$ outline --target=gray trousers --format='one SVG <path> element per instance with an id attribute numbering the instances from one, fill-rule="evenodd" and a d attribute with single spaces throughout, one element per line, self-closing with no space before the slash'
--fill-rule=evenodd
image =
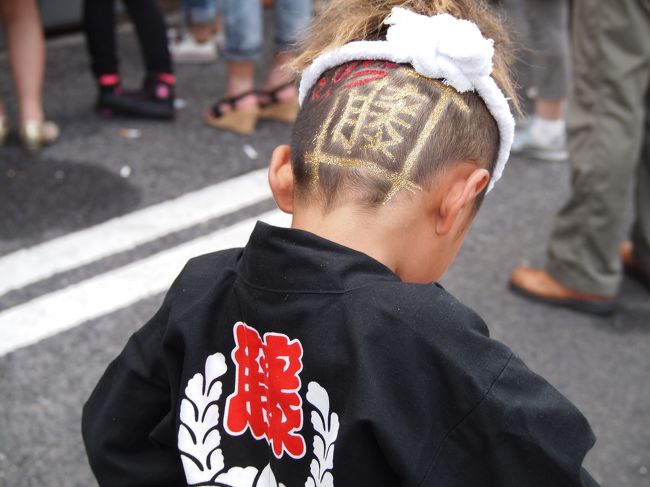
<path id="1" fill-rule="evenodd" d="M 501 0 L 507 15 L 508 22 L 517 50 L 517 62 L 515 68 L 518 83 L 524 90 L 535 92 L 535 98 L 548 99 L 559 99 L 566 98 L 569 86 L 570 66 L 568 24 L 569 0 Z"/>
<path id="2" fill-rule="evenodd" d="M 585 293 L 612 295 L 616 293 L 621 278 L 621 265 L 617 250 L 623 230 L 632 184 L 636 177 L 635 210 L 636 219 L 631 233 L 635 258 L 650 271 L 650 3 L 646 0 L 574 0 L 572 50 L 574 65 L 574 74 L 567 115 L 567 132 L 572 174 L 572 195 L 557 216 L 548 251 L 547 271 L 567 287 Z"/>

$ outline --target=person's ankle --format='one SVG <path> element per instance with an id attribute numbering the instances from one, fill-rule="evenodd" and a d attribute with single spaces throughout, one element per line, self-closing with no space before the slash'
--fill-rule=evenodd
<path id="1" fill-rule="evenodd" d="M 34 122 L 43 122 L 45 119 L 43 111 L 42 106 L 39 102 L 32 102 L 28 101 L 21 104 L 20 109 L 20 119 L 21 123 Z"/>
<path id="2" fill-rule="evenodd" d="M 176 82 L 176 77 L 173 73 L 169 72 L 156 72 L 148 74 L 148 78 L 156 81 L 164 83 L 171 86 L 175 86 Z"/>
<path id="3" fill-rule="evenodd" d="M 213 33 L 213 29 L 211 25 L 195 25 L 188 28 L 190 34 L 197 43 L 203 44 L 211 40 Z"/>
<path id="4" fill-rule="evenodd" d="M 156 72 L 147 74 L 147 80 L 145 83 L 145 91 L 148 91 L 158 100 L 166 102 L 174 98 L 174 87 L 176 82 L 176 78 L 174 74 L 169 72 Z"/>
<path id="5" fill-rule="evenodd" d="M 245 91 L 241 93 L 235 94 L 226 93 L 226 98 L 235 98 L 241 96 L 241 98 L 237 99 L 234 104 L 236 109 L 254 109 L 258 107 L 258 100 L 257 96 L 254 92 L 250 92 L 244 95 Z M 223 104 L 228 106 L 226 108 L 232 108 L 229 104 L 225 103 Z"/>
<path id="6" fill-rule="evenodd" d="M 287 101 L 296 100 L 298 97 L 298 91 L 297 87 L 293 84 L 286 84 L 278 89 L 278 87 L 272 87 L 266 88 L 265 86 L 262 90 L 262 96 L 264 96 L 264 93 L 275 91 L 275 98 L 279 101 Z"/>
<path id="7" fill-rule="evenodd" d="M 109 73 L 98 76 L 97 81 L 101 93 L 117 93 L 121 92 L 121 79 L 118 73 Z"/>

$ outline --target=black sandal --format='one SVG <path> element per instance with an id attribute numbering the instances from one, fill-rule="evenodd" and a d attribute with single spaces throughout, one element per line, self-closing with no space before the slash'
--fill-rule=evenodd
<path id="1" fill-rule="evenodd" d="M 203 118 L 205 123 L 215 128 L 227 130 L 244 135 L 248 135 L 254 132 L 256 124 L 260 111 L 259 107 L 242 109 L 236 107 L 237 102 L 246 97 L 257 93 L 251 90 L 236 96 L 224 98 L 218 101 L 209 108 L 204 114 Z M 220 106 L 224 104 L 228 105 L 232 109 L 224 114 Z"/>
<path id="2" fill-rule="evenodd" d="M 260 102 L 260 118 L 274 120 L 289 124 L 293 124 L 296 120 L 299 109 L 299 105 L 297 100 L 280 100 L 277 95 L 286 88 L 295 85 L 292 80 L 269 91 L 258 91 L 258 96 L 263 97 L 268 97 L 268 101 Z"/>

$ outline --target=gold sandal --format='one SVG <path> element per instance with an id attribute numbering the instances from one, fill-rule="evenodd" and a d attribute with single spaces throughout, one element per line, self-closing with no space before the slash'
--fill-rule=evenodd
<path id="1" fill-rule="evenodd" d="M 8 119 L 6 115 L 0 115 L 0 145 L 1 147 L 4 143 L 8 135 L 9 131 L 9 124 Z"/>
<path id="2" fill-rule="evenodd" d="M 227 130 L 243 135 L 249 135 L 254 133 L 260 111 L 258 107 L 250 108 L 237 108 L 236 104 L 239 100 L 256 93 L 253 91 L 249 91 L 234 97 L 225 98 L 215 103 L 209 110 L 205 112 L 203 118 L 205 123 L 213 127 L 220 129 Z M 219 106 L 225 103 L 230 106 L 231 110 L 225 114 Z"/>
<path id="3" fill-rule="evenodd" d="M 28 121 L 22 123 L 20 129 L 20 137 L 24 147 L 30 153 L 35 153 L 42 149 L 44 146 L 54 143 L 59 137 L 60 131 L 58 125 L 51 121 L 46 121 L 42 122 L 36 121 Z"/>
<path id="4" fill-rule="evenodd" d="M 277 96 L 279 92 L 288 87 L 294 85 L 293 80 L 280 86 L 270 91 L 259 91 L 258 96 L 270 98 L 267 102 L 262 103 L 260 107 L 261 109 L 259 117 L 263 119 L 273 120 L 289 124 L 295 123 L 299 110 L 299 104 L 297 99 L 287 100 L 280 100 Z"/>

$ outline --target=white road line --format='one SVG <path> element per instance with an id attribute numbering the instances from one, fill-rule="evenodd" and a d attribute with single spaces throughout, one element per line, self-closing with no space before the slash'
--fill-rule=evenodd
<path id="1" fill-rule="evenodd" d="M 0 313 L 0 356 L 34 343 L 63 331 L 70 329 L 164 291 L 168 288 L 187 260 L 197 255 L 213 251 L 245 245 L 256 221 L 260 219 L 277 226 L 289 226 L 290 216 L 276 210 L 237 223 L 208 235 L 148 257 L 144 259 L 38 298 Z"/>
<path id="2" fill-rule="evenodd" d="M 30 248 L 23 249 L 0 258 L 0 295 L 50 277 L 55 274 L 73 269 L 166 235 L 232 212 L 271 197 L 267 181 L 267 170 L 261 169 L 208 187 L 110 220 L 92 227 L 57 238 Z"/>

